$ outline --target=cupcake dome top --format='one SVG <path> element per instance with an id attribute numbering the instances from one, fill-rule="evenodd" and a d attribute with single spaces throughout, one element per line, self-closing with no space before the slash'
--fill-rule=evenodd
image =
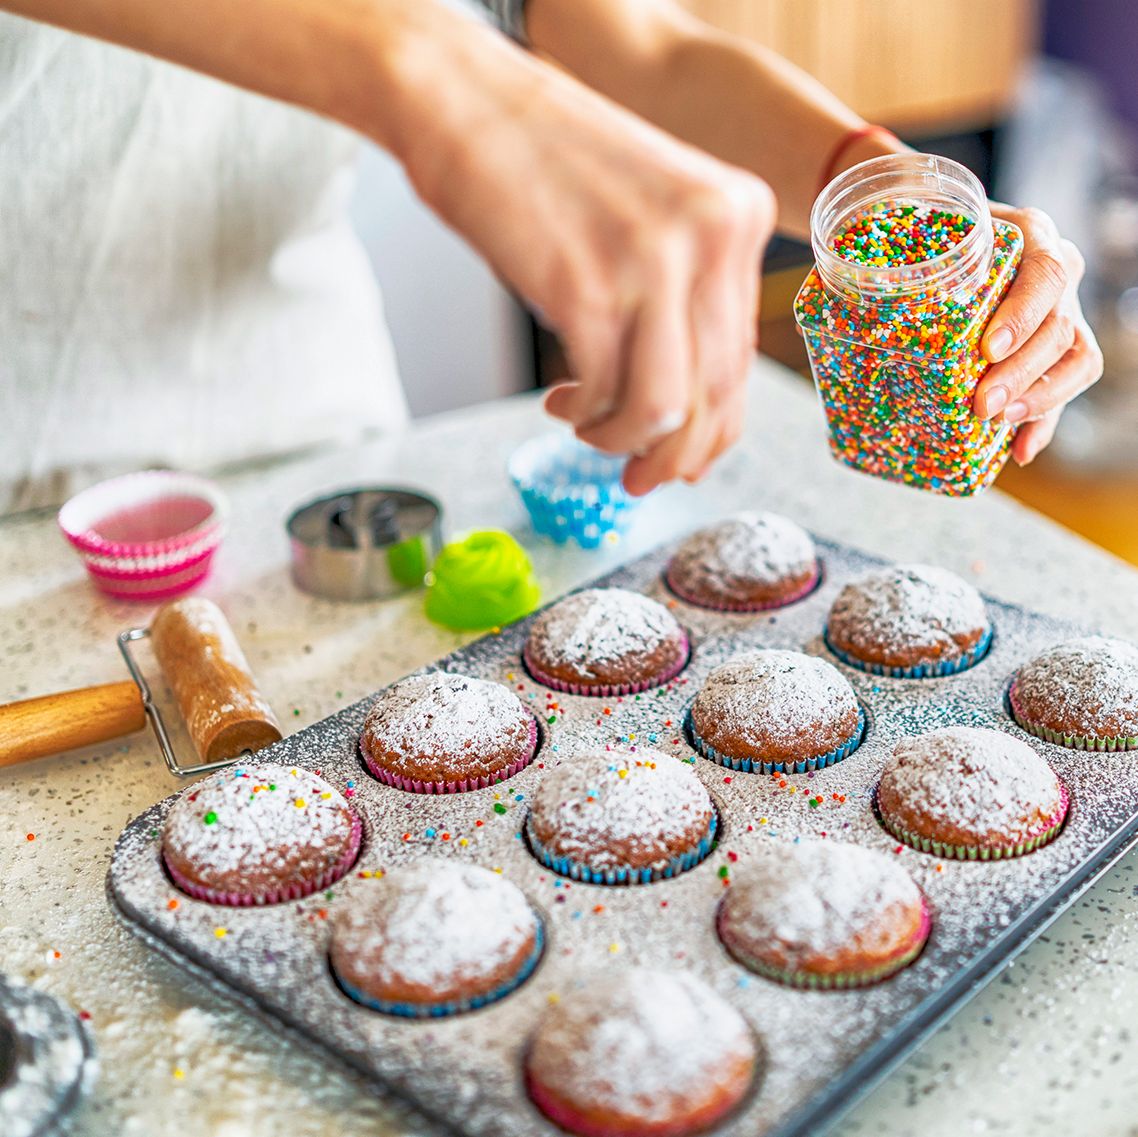
<path id="1" fill-rule="evenodd" d="M 167 816 L 162 840 L 164 857 L 196 882 L 216 888 L 228 888 L 280 880 L 287 876 L 318 876 L 348 848 L 356 821 L 344 798 L 319 775 L 300 767 L 266 763 L 228 768 L 209 777 L 178 799 Z"/>
<path id="2" fill-rule="evenodd" d="M 747 512 L 696 532 L 683 542 L 669 563 L 667 577 L 674 590 L 697 603 L 749 604 L 759 602 L 778 603 L 785 589 L 790 599 L 817 576 L 816 550 L 812 539 L 800 526 L 779 514 Z"/>
<path id="3" fill-rule="evenodd" d="M 925 833 L 933 824 L 945 843 L 969 845 L 1002 845 L 1023 841 L 1041 831 L 1060 811 L 1063 793 L 1057 777 L 1043 758 L 1024 742 L 998 730 L 958 726 L 945 728 L 899 742 L 884 767 L 878 791 L 879 807 L 890 819 L 914 833 Z"/>
<path id="4" fill-rule="evenodd" d="M 539 615 L 531 628 L 526 647 L 527 659 L 561 679 L 572 678 L 591 684 L 618 684 L 627 681 L 629 664 L 646 666 L 653 671 L 673 674 L 686 653 L 686 637 L 677 620 L 663 605 L 640 593 L 618 588 L 597 588 L 570 594 Z"/>
<path id="5" fill-rule="evenodd" d="M 734 658 L 712 670 L 691 707 L 692 725 L 704 742 L 724 753 L 735 756 L 743 752 L 781 760 L 818 756 L 846 742 L 856 732 L 859 710 L 855 694 L 845 677 L 827 661 L 795 651 L 762 648 Z"/>
<path id="6" fill-rule="evenodd" d="M 398 990 L 403 997 L 431 1003 L 456 996 L 467 985 L 479 986 L 499 976 L 506 978 L 510 965 L 531 950 L 536 930 L 536 918 L 522 890 L 496 873 L 480 867 L 439 859 L 427 859 L 353 886 L 350 903 L 338 907 L 333 926 L 330 955 L 337 974 L 349 984 L 368 989 Z"/>
<path id="7" fill-rule="evenodd" d="M 1021 668 L 1016 677 L 1014 691 L 1015 702 L 1027 719 L 1062 733 L 1101 738 L 1138 737 L 1138 646 L 1121 640 L 1099 636 L 1089 636 L 1063 643 L 1046 651 Z"/>
<path id="8" fill-rule="evenodd" d="M 529 1077 L 564 1101 L 586 1103 L 591 1110 L 663 1126 L 687 1109 L 692 1100 L 712 1097 L 717 1087 L 729 1091 L 744 1073 L 748 1082 L 757 1058 L 754 1040 L 743 1017 L 701 980 L 687 973 L 635 968 L 607 974 L 565 997 L 548 1011 L 535 1032 L 528 1057 Z"/>
<path id="9" fill-rule="evenodd" d="M 408 779 L 451 781 L 493 776 L 510 762 L 533 748 L 535 721 L 514 693 L 498 683 L 446 672 L 432 672 L 402 679 L 380 695 L 366 716 L 361 741 L 365 754 L 389 772 Z"/>
<path id="10" fill-rule="evenodd" d="M 689 764 L 662 752 L 641 748 L 634 751 L 600 751 L 581 755 L 548 772 L 533 798 L 529 823 L 533 835 L 554 857 L 566 857 L 600 871 L 624 867 L 663 867 L 673 856 L 687 851 L 706 836 L 715 812 L 709 794 Z"/>
<path id="11" fill-rule="evenodd" d="M 898 565 L 877 570 L 843 587 L 829 613 L 828 636 L 834 645 L 860 659 L 899 666 L 959 657 L 976 644 L 990 625 L 982 597 L 974 588 L 951 571 L 930 565 Z"/>
<path id="12" fill-rule="evenodd" d="M 771 842 L 733 874 L 733 884 L 725 894 L 720 914 L 720 930 L 726 942 L 758 947 L 764 955 L 776 956 L 782 968 L 823 967 L 854 951 L 881 957 L 911 942 L 923 911 L 922 893 L 896 857 L 851 844 L 824 839 L 809 839 L 790 845 Z"/>

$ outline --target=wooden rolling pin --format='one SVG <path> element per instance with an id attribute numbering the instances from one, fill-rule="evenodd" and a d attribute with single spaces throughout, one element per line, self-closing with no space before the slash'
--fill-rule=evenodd
<path id="1" fill-rule="evenodd" d="M 274 713 L 259 693 L 244 656 L 229 625 L 216 605 L 202 598 L 186 598 L 161 606 L 151 623 L 150 636 L 155 655 L 175 697 L 201 761 L 210 763 L 260 749 L 282 738 Z M 0 767 L 7 766 L 114 739 L 144 728 L 146 719 L 141 694 L 132 680 L 34 698 L 0 707 Z"/>

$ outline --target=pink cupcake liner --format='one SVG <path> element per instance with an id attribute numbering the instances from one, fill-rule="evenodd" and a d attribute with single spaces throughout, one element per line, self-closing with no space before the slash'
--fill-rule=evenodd
<path id="1" fill-rule="evenodd" d="M 821 580 L 821 565 L 816 561 L 814 574 L 807 583 L 790 595 L 778 601 L 748 603 L 712 603 L 685 590 L 676 583 L 671 573 L 670 565 L 665 574 L 665 584 L 678 597 L 688 603 L 707 610 L 743 613 L 749 613 L 775 610 L 785 607 L 806 597 L 816 590 Z"/>
<path id="2" fill-rule="evenodd" d="M 227 503 L 216 487 L 205 478 L 169 471 L 147 471 L 108 480 L 77 494 L 62 507 L 57 520 L 66 538 L 80 554 L 93 584 L 105 593 L 122 599 L 153 600 L 183 592 L 200 582 L 209 571 L 210 562 L 224 535 Z M 185 530 L 156 537 L 127 540 L 108 538 L 99 526 L 113 519 L 128 516 L 140 532 L 145 532 L 161 514 L 162 508 L 188 510 Z"/>
<path id="3" fill-rule="evenodd" d="M 1008 706 L 1013 720 L 1024 730 L 1033 736 L 1066 748 L 1081 751 L 1114 752 L 1132 750 L 1138 750 L 1138 736 L 1124 736 L 1104 737 L 1062 732 L 1032 721 L 1023 711 L 1015 696 L 1016 683 L 1014 679 L 1007 692 Z"/>
<path id="4" fill-rule="evenodd" d="M 353 810 L 351 814 L 351 828 L 348 847 L 337 863 L 314 880 L 306 881 L 301 880 L 293 881 L 269 893 L 257 894 L 212 889 L 192 881 L 172 866 L 163 853 L 163 863 L 169 875 L 179 889 L 194 898 L 210 903 L 234 907 L 263 906 L 303 898 L 328 888 L 345 876 L 359 856 L 362 839 L 362 821 Z"/>
<path id="5" fill-rule="evenodd" d="M 528 642 L 522 653 L 523 662 L 528 672 L 534 680 L 546 687 L 569 694 L 598 697 L 617 697 L 640 693 L 666 684 L 682 672 L 690 660 L 691 650 L 690 638 L 683 632 L 682 653 L 678 661 L 662 673 L 645 682 L 621 684 L 606 684 L 588 685 L 566 682 L 551 676 L 534 663 L 530 654 Z"/>
<path id="6" fill-rule="evenodd" d="M 361 752 L 370 773 L 381 782 L 407 792 L 429 794 L 451 794 L 486 788 L 508 779 L 529 765 L 537 755 L 539 736 L 537 721 L 531 717 L 528 753 L 492 776 L 486 775 L 454 781 L 433 782 L 409 778 L 390 772 L 376 763 L 361 741 Z"/>
<path id="7" fill-rule="evenodd" d="M 931 915 L 926 898 L 921 896 L 921 919 L 917 930 L 909 941 L 890 958 L 872 967 L 860 971 L 829 974 L 818 974 L 792 969 L 781 969 L 757 960 L 729 945 L 723 936 L 717 918 L 717 934 L 729 954 L 750 971 L 781 985 L 808 990 L 847 990 L 858 989 L 878 984 L 892 977 L 912 964 L 922 953 L 931 933 L 932 925 Z"/>

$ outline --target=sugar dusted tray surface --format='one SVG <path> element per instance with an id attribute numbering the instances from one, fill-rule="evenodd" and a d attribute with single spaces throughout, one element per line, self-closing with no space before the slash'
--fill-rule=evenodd
<path id="1" fill-rule="evenodd" d="M 1067 880 L 1138 813 L 1138 755 L 1072 752 L 1029 737 L 1010 720 L 1003 705 L 1007 684 L 1017 665 L 1083 629 L 989 600 L 996 635 L 988 657 L 960 676 L 928 680 L 886 680 L 837 664 L 822 642 L 824 616 L 842 584 L 883 562 L 842 546 L 819 542 L 825 577 L 818 591 L 784 610 L 751 615 L 710 612 L 675 600 L 661 581 L 670 547 L 648 555 L 595 583 L 636 589 L 667 603 L 693 637 L 692 662 L 667 689 L 617 701 L 551 693 L 527 677 L 519 659 L 529 620 L 472 644 L 432 666 L 509 684 L 543 722 L 543 747 L 532 765 L 498 787 L 442 797 L 412 794 L 376 782 L 359 761 L 357 743 L 369 698 L 263 751 L 261 759 L 318 769 L 340 790 L 354 782 L 352 802 L 364 818 L 365 845 L 356 868 L 328 894 L 262 909 L 219 908 L 180 895 L 161 869 L 158 836 L 175 794 L 132 821 L 118 841 L 108 880 L 110 895 L 125 919 L 155 948 L 184 960 L 220 987 L 316 1039 L 333 1057 L 361 1070 L 471 1137 L 505 1133 L 518 1137 L 558 1134 L 525 1097 L 520 1071 L 527 1038 L 552 997 L 564 998 L 599 974 L 633 965 L 690 968 L 742 1011 L 761 1039 L 765 1060 L 758 1091 L 720 1132 L 738 1137 L 786 1132 L 854 1060 L 899 1033 L 969 965 L 1000 941 L 1009 951 L 1022 936 L 1011 925 L 1051 906 Z M 375 872 L 429 855 L 451 857 L 500 870 L 523 889 L 546 922 L 547 950 L 534 976 L 507 999 L 474 1013 L 415 1023 L 388 1017 L 351 1003 L 336 987 L 327 968 L 329 920 L 337 906 L 350 903 L 358 872 Z M 731 875 L 764 845 L 822 834 L 897 855 L 929 898 L 934 923 L 930 943 L 915 965 L 879 986 L 856 992 L 800 992 L 749 975 L 726 954 L 714 934 L 715 909 Z M 673 880 L 632 887 L 587 886 L 556 877 L 532 858 L 520 836 L 527 806 L 546 769 L 595 747 L 630 739 L 690 759 L 721 812 L 721 835 L 717 849 L 697 867 Z M 945 861 L 897 846 L 873 817 L 872 796 L 883 762 L 897 739 L 951 724 L 993 726 L 1027 741 L 1052 764 L 1072 795 L 1071 815 L 1059 839 L 1024 858 L 995 863 Z M 684 713 L 704 677 L 719 663 L 756 646 L 797 649 L 835 662 L 870 713 L 867 738 L 849 758 L 817 774 L 774 777 L 732 772 L 695 755 L 682 730 Z"/>

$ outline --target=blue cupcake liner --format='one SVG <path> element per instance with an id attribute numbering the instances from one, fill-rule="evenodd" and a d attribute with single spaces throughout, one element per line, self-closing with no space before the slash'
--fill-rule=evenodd
<path id="1" fill-rule="evenodd" d="M 515 451 L 508 461 L 508 472 L 528 512 L 535 531 L 561 543 L 572 540 L 584 548 L 597 548 L 608 534 L 624 532 L 631 521 L 633 511 L 641 499 L 632 497 L 622 487 L 621 478 L 625 461 L 623 457 L 604 454 L 568 435 L 553 433 L 529 440 Z"/>
<path id="2" fill-rule="evenodd" d="M 765 774 L 799 774 L 819 770 L 835 764 L 852 754 L 864 740 L 867 722 L 865 712 L 859 703 L 857 726 L 855 732 L 847 742 L 823 755 L 789 763 L 785 761 L 770 762 L 754 757 L 739 758 L 725 755 L 704 741 L 692 725 L 690 707 L 685 714 L 685 728 L 694 749 L 704 757 L 722 766 L 741 772 Z"/>
<path id="3" fill-rule="evenodd" d="M 333 971 L 335 981 L 344 993 L 355 1002 L 378 1012 L 403 1018 L 424 1019 L 441 1018 L 477 1009 L 495 1002 L 512 993 L 531 976 L 540 960 L 544 949 L 544 930 L 541 920 L 535 916 L 536 925 L 534 949 L 517 973 L 506 983 L 491 991 L 468 999 L 426 1004 L 386 1001 L 368 995 L 344 981 Z"/>
<path id="4" fill-rule="evenodd" d="M 994 631 L 990 626 L 977 644 L 962 656 L 954 660 L 945 660 L 905 667 L 893 667 L 861 660 L 839 649 L 831 642 L 827 626 L 824 632 L 824 641 L 830 652 L 847 665 L 867 673 L 889 678 L 918 679 L 946 677 L 958 674 L 976 665 L 987 655 L 993 641 Z"/>
<path id="5" fill-rule="evenodd" d="M 546 867 L 557 874 L 579 882 L 603 885 L 638 885 L 675 877 L 694 867 L 707 857 L 713 848 L 718 827 L 718 814 L 713 810 L 707 833 L 695 848 L 670 859 L 664 867 L 656 869 L 626 867 L 602 870 L 593 869 L 568 857 L 556 856 L 548 851 L 533 833 L 528 815 L 525 824 L 525 837 L 534 856 Z"/>

